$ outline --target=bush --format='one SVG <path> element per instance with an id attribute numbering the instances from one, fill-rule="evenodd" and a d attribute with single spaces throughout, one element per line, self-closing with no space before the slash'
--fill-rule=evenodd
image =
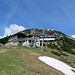
<path id="1" fill-rule="evenodd" d="M 49 49 L 50 48 L 57 49 L 59 47 L 54 44 L 50 43 L 47 45 Z"/>
<path id="2" fill-rule="evenodd" d="M 75 51 L 73 50 L 72 49 L 72 54 L 74 54 L 75 56 Z"/>
<path id="3" fill-rule="evenodd" d="M 73 63 L 75 64 L 75 59 Z"/>
<path id="4" fill-rule="evenodd" d="M 68 56 L 68 54 L 61 52 L 61 55 Z"/>
<path id="5" fill-rule="evenodd" d="M 61 46 L 61 47 L 63 51 L 64 51 L 72 54 L 72 50 L 70 46 L 68 45 L 65 45 Z"/>
<path id="6" fill-rule="evenodd" d="M 61 56 L 61 53 L 53 51 L 50 52 L 58 56 Z"/>

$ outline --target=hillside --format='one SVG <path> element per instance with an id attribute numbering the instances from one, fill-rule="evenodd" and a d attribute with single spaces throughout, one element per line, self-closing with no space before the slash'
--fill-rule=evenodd
<path id="1" fill-rule="evenodd" d="M 75 67 L 75 56 L 71 54 L 67 53 L 63 51 L 61 52 L 64 53 L 60 56 L 53 54 L 52 51 L 56 51 L 59 52 L 55 49 L 51 49 L 47 47 L 44 47 L 45 51 L 40 51 L 40 48 L 26 47 L 19 46 L 13 47 L 8 47 L 2 46 L 4 47 L 0 47 L 0 75 L 64 75 L 64 74 L 57 70 L 47 65 L 39 60 L 38 59 L 39 56 L 47 56 L 55 58 L 60 60 L 68 64 L 68 65 L 72 65 L 70 66 Z"/>
<path id="2" fill-rule="evenodd" d="M 60 31 L 52 30 L 46 29 L 45 28 L 43 32 L 43 29 L 32 28 L 34 29 L 29 29 L 19 32 L 20 33 L 24 33 L 26 35 L 34 35 L 34 36 L 38 35 L 43 34 L 44 31 L 44 36 L 46 36 L 52 34 L 56 37 L 56 40 L 52 42 L 44 42 L 44 46 L 47 46 L 49 48 L 56 49 L 60 51 L 64 51 L 70 53 L 70 54 L 74 54 L 75 56 L 75 42 L 74 38 L 71 37 L 65 34 Z M 8 41 L 9 37 L 8 35 L 7 37 L 0 39 L 0 43 L 4 44 Z M 46 34 L 48 35 L 45 35 Z"/>
<path id="3" fill-rule="evenodd" d="M 44 45 L 50 47 L 48 48 L 56 49 L 62 51 L 69 52 L 67 53 L 74 54 L 75 56 L 75 39 L 65 34 L 60 31 L 52 30 L 44 29 L 44 37 L 45 35 L 46 34 L 51 35 L 49 34 L 54 34 L 55 38 L 56 36 L 56 41 L 52 42 L 44 42 Z M 24 30 L 23 33 L 27 35 L 34 35 L 39 34 L 43 34 L 43 29 L 39 29 L 35 28 L 36 29 L 32 29 Z"/>
<path id="4" fill-rule="evenodd" d="M 0 75 L 65 75 L 55 69 L 51 67 L 50 67 L 44 63 L 39 60 L 38 59 L 39 56 L 44 55 L 49 55 L 45 52 L 41 52 L 39 48 L 35 48 L 21 47 L 0 47 Z"/>

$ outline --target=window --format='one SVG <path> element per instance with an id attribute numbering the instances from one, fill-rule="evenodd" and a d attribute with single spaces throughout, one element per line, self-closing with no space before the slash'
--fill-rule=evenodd
<path id="1" fill-rule="evenodd" d="M 29 40 L 29 43 L 31 43 L 31 40 Z"/>

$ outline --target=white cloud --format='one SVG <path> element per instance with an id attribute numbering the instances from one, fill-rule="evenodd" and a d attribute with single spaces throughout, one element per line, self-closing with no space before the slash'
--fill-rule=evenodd
<path id="1" fill-rule="evenodd" d="M 16 24 L 11 24 L 10 27 L 5 27 L 4 37 L 5 36 L 7 36 L 12 35 L 23 30 L 24 30 L 26 29 L 22 26 L 20 26 Z"/>
<path id="2" fill-rule="evenodd" d="M 70 36 L 74 38 L 75 38 L 75 35 Z"/>
<path id="3" fill-rule="evenodd" d="M 21 31 L 25 30 L 25 27 L 17 25 L 18 24 L 12 24 L 8 27 L 5 27 L 4 31 L 4 35 L 2 36 L 0 36 L 0 38 L 2 38 L 6 36 L 9 36 Z"/>
<path id="4" fill-rule="evenodd" d="M 3 38 L 3 36 L 0 36 L 0 38 Z"/>

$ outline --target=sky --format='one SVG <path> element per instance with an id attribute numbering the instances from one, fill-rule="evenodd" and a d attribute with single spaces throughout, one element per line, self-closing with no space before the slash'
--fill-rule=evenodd
<path id="1" fill-rule="evenodd" d="M 0 0 L 0 37 L 3 37 L 8 35 L 13 34 L 19 31 L 23 30 L 27 28 L 38 28 L 42 29 L 44 28 L 56 30 L 60 31 L 70 36 L 75 37 L 75 0 Z"/>

